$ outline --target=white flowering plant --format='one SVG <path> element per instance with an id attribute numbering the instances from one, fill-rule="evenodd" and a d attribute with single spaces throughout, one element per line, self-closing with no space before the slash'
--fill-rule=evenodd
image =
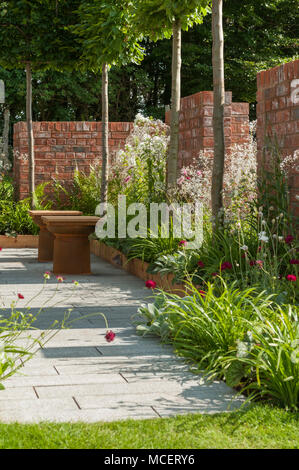
<path id="1" fill-rule="evenodd" d="M 128 204 L 132 202 L 141 202 L 145 204 L 152 202 L 159 202 L 165 200 L 165 187 L 166 159 L 169 140 L 169 127 L 161 121 L 145 117 L 140 114 L 137 114 L 132 132 L 127 139 L 124 149 L 119 151 L 116 155 L 111 167 L 109 186 L 109 202 L 116 205 L 118 194 L 126 195 Z"/>

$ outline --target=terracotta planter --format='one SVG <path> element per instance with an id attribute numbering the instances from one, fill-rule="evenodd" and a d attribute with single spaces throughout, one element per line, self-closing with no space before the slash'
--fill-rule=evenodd
<path id="1" fill-rule="evenodd" d="M 42 216 L 42 222 L 46 225 L 48 230 L 55 236 L 54 243 L 53 273 L 57 274 L 90 274 L 90 243 L 88 237 L 95 230 L 95 226 L 100 218 L 93 216 Z"/>
<path id="2" fill-rule="evenodd" d="M 181 296 L 185 296 L 186 286 L 183 284 L 173 284 L 172 281 L 174 276 L 171 274 L 163 277 L 158 274 L 151 274 L 147 273 L 147 269 L 150 264 L 137 258 L 128 261 L 125 255 L 116 249 L 96 240 L 91 240 L 90 244 L 92 253 L 109 262 L 115 266 L 128 272 L 145 281 L 152 279 L 157 283 L 157 287 L 162 289 L 170 293 L 174 293 Z"/>
<path id="3" fill-rule="evenodd" d="M 39 236 L 37 235 L 19 235 L 15 237 L 12 237 L 4 235 L 0 235 L 0 247 L 3 248 L 38 248 L 38 242 Z"/>
<path id="4" fill-rule="evenodd" d="M 82 211 L 66 211 L 44 210 L 30 210 L 29 213 L 33 220 L 39 227 L 40 229 L 38 245 L 38 262 L 48 262 L 53 260 L 54 240 L 53 233 L 49 232 L 45 224 L 42 220 L 42 216 L 59 216 L 74 215 L 78 216 L 82 215 Z"/>

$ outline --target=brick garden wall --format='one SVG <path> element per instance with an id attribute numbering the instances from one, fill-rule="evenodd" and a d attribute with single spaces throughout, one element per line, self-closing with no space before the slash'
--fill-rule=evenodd
<path id="1" fill-rule="evenodd" d="M 258 167 L 262 168 L 263 155 L 265 155 L 266 163 L 270 157 L 270 153 L 266 150 L 267 139 L 276 140 L 283 156 L 294 155 L 295 150 L 299 151 L 299 59 L 268 70 L 260 72 L 257 76 L 257 132 L 258 154 Z M 292 169 L 290 176 L 290 195 L 293 212 L 296 216 L 299 216 L 299 202 L 296 198 L 299 194 L 299 160 L 296 168 Z"/>
<path id="2" fill-rule="evenodd" d="M 37 122 L 33 124 L 35 139 L 36 180 L 37 185 L 54 177 L 66 185 L 72 180 L 75 168 L 87 172 L 89 167 L 101 161 L 101 122 Z M 259 73 L 257 77 L 257 126 L 258 164 L 260 168 L 266 136 L 271 138 L 275 135 L 283 155 L 292 155 L 299 147 L 299 60 Z M 213 92 L 203 91 L 181 99 L 179 146 L 179 167 L 186 166 L 192 163 L 202 149 L 213 156 Z M 247 142 L 249 133 L 249 105 L 245 103 L 232 103 L 232 92 L 226 92 L 225 123 L 225 141 L 227 149 L 234 144 L 242 144 Z M 14 164 L 14 176 L 20 199 L 29 195 L 28 181 L 29 166 L 27 160 L 21 156 L 28 153 L 26 124 L 21 122 L 14 125 L 14 149 L 17 153 Z M 116 151 L 123 146 L 132 128 L 133 123 L 109 123 L 109 142 L 112 158 Z M 293 210 L 299 217 L 299 202 L 296 198 L 299 188 L 298 164 L 290 176 L 290 193 Z M 164 116 L 167 124 L 170 120 L 170 111 Z"/>
<path id="3" fill-rule="evenodd" d="M 35 142 L 35 176 L 37 185 L 50 180 L 54 177 L 66 186 L 72 181 L 75 169 L 88 172 L 90 166 L 101 162 L 101 122 L 33 122 Z M 21 200 L 29 195 L 29 186 L 28 182 L 29 172 L 28 159 L 22 157 L 28 153 L 26 122 L 20 122 L 14 125 L 14 148 L 15 152 L 14 163 L 14 178 L 17 189 L 18 196 Z M 134 124 L 126 122 L 116 123 L 111 122 L 109 126 L 109 144 L 112 159 L 116 151 L 124 146 L 125 141 Z"/>
<path id="4" fill-rule="evenodd" d="M 101 122 L 35 122 L 33 125 L 35 141 L 35 173 L 37 185 L 50 180 L 54 177 L 66 186 L 71 182 L 76 168 L 82 171 L 88 171 L 90 166 L 101 161 Z M 213 154 L 213 130 L 212 126 L 213 104 L 213 92 L 200 92 L 181 99 L 180 128 L 179 159 L 180 167 L 190 164 L 197 157 L 200 150 L 205 150 Z M 232 103 L 232 93 L 227 91 L 226 96 L 225 121 L 225 137 L 227 147 L 235 143 L 243 143 L 247 141 L 249 130 L 249 105 L 245 103 Z M 14 148 L 15 152 L 14 171 L 14 177 L 19 198 L 27 197 L 29 193 L 29 186 L 28 182 L 29 170 L 28 160 L 22 157 L 28 153 L 26 123 L 20 122 L 14 125 Z M 122 147 L 133 126 L 132 122 L 109 123 L 109 144 L 112 157 L 118 149 Z M 170 114 L 166 112 L 166 122 L 169 123 Z"/>
<path id="5" fill-rule="evenodd" d="M 182 167 L 193 163 L 194 158 L 196 158 L 202 149 L 212 156 L 214 143 L 213 134 L 213 92 L 209 91 L 203 91 L 181 99 L 181 105 L 179 129 L 179 166 Z M 228 150 L 231 145 L 244 143 L 248 141 L 249 131 L 249 103 L 232 103 L 232 92 L 226 92 L 226 100 L 224 124 L 225 130 L 225 143 Z M 170 111 L 167 111 L 165 120 L 168 124 L 170 121 Z"/>

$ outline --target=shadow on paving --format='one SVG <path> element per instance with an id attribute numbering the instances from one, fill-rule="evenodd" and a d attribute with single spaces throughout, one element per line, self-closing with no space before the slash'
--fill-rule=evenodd
<path id="1" fill-rule="evenodd" d="M 19 254 L 17 249 L 7 249 L 3 249 L 0 256 L 0 285 L 11 284 L 20 284 L 27 285 L 42 284 L 44 280 L 42 275 L 47 271 L 51 272 L 53 266 L 52 262 L 46 263 L 40 263 L 37 259 L 37 250 L 30 250 L 27 254 L 25 249 L 19 249 Z M 77 280 L 85 288 L 92 292 L 98 292 L 100 282 L 100 288 L 114 288 L 119 292 L 126 290 L 138 293 L 145 286 L 143 281 L 128 273 L 91 254 L 91 265 L 92 275 L 64 275 L 67 281 L 71 282 Z M 52 272 L 52 278 L 47 284 L 50 286 L 56 283 L 55 275 Z M 8 255 L 9 250 L 13 252 Z"/>
<path id="2" fill-rule="evenodd" d="M 105 322 L 101 314 L 102 313 L 106 316 L 110 330 L 111 329 L 126 327 L 132 324 L 132 316 L 136 314 L 138 305 L 133 305 L 129 307 L 120 305 L 113 308 L 106 305 L 104 306 L 99 305 L 98 307 L 84 307 L 84 303 L 82 300 L 82 306 L 79 308 L 75 306 L 69 315 L 69 308 L 65 307 L 51 307 L 40 310 L 38 307 L 25 309 L 18 306 L 16 310 L 26 315 L 30 314 L 34 317 L 38 316 L 32 325 L 32 329 L 37 329 L 44 330 L 50 328 L 59 329 L 64 320 L 67 318 L 66 324 L 66 328 L 76 329 L 89 328 L 93 329 L 98 328 L 105 328 Z M 11 308 L 0 308 L 0 316 L 6 319 L 10 318 L 11 314 Z"/>

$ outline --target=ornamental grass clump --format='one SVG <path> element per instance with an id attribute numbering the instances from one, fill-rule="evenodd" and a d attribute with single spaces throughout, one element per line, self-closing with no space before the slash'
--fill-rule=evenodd
<path id="1" fill-rule="evenodd" d="M 204 369 L 208 372 L 217 371 L 218 376 L 222 377 L 221 365 L 218 361 L 220 357 L 228 352 L 245 333 L 247 322 L 254 322 L 259 318 L 263 317 L 271 312 L 272 298 L 263 292 L 258 293 L 254 288 L 239 290 L 235 282 L 227 286 L 222 278 L 223 292 L 218 296 L 212 284 L 208 283 L 203 295 L 201 290 L 197 290 L 194 286 L 190 285 L 191 294 L 179 301 L 171 295 L 167 303 L 167 310 L 174 333 L 173 342 L 175 349 L 178 354 L 194 361 L 199 369 Z"/>
<path id="2" fill-rule="evenodd" d="M 299 407 L 299 337 L 298 306 L 277 306 L 269 318 L 264 318 L 262 322 L 254 323 L 247 322 L 247 331 L 242 340 L 237 342 L 236 347 L 220 359 L 226 381 L 229 385 L 238 387 L 241 393 L 249 394 L 250 399 L 262 399 L 296 412 Z"/>
<path id="3" fill-rule="evenodd" d="M 176 353 L 188 361 L 193 372 L 202 372 L 209 380 L 224 379 L 229 386 L 234 387 L 250 400 L 260 400 L 267 401 L 294 411 L 298 411 L 299 399 L 299 337 L 298 306 L 280 305 L 273 300 L 273 296 L 249 288 L 240 290 L 234 285 L 227 285 L 220 277 L 224 289 L 220 296 L 213 284 L 208 284 L 204 291 L 196 288 L 191 284 L 185 297 L 160 292 L 156 295 L 153 303 L 144 305 L 140 308 L 135 322 L 138 334 L 159 336 L 163 342 L 171 343 Z"/>
<path id="4" fill-rule="evenodd" d="M 218 358 L 226 354 L 230 349 L 235 347 L 236 342 L 242 339 L 247 329 L 247 321 L 254 322 L 271 314 L 272 310 L 272 296 L 268 296 L 263 292 L 258 292 L 252 288 L 242 290 L 238 289 L 236 283 L 227 286 L 222 278 L 223 289 L 220 295 L 212 284 L 208 283 L 205 289 L 198 289 L 192 284 L 188 282 L 188 294 L 182 298 L 174 294 L 161 293 L 152 305 L 143 306 L 138 313 L 145 321 L 139 320 L 137 331 L 143 334 L 158 334 L 158 325 L 168 323 L 168 332 L 171 332 L 171 340 L 177 353 L 192 361 L 200 369 L 217 372 L 221 377 L 221 366 L 218 366 Z"/>

